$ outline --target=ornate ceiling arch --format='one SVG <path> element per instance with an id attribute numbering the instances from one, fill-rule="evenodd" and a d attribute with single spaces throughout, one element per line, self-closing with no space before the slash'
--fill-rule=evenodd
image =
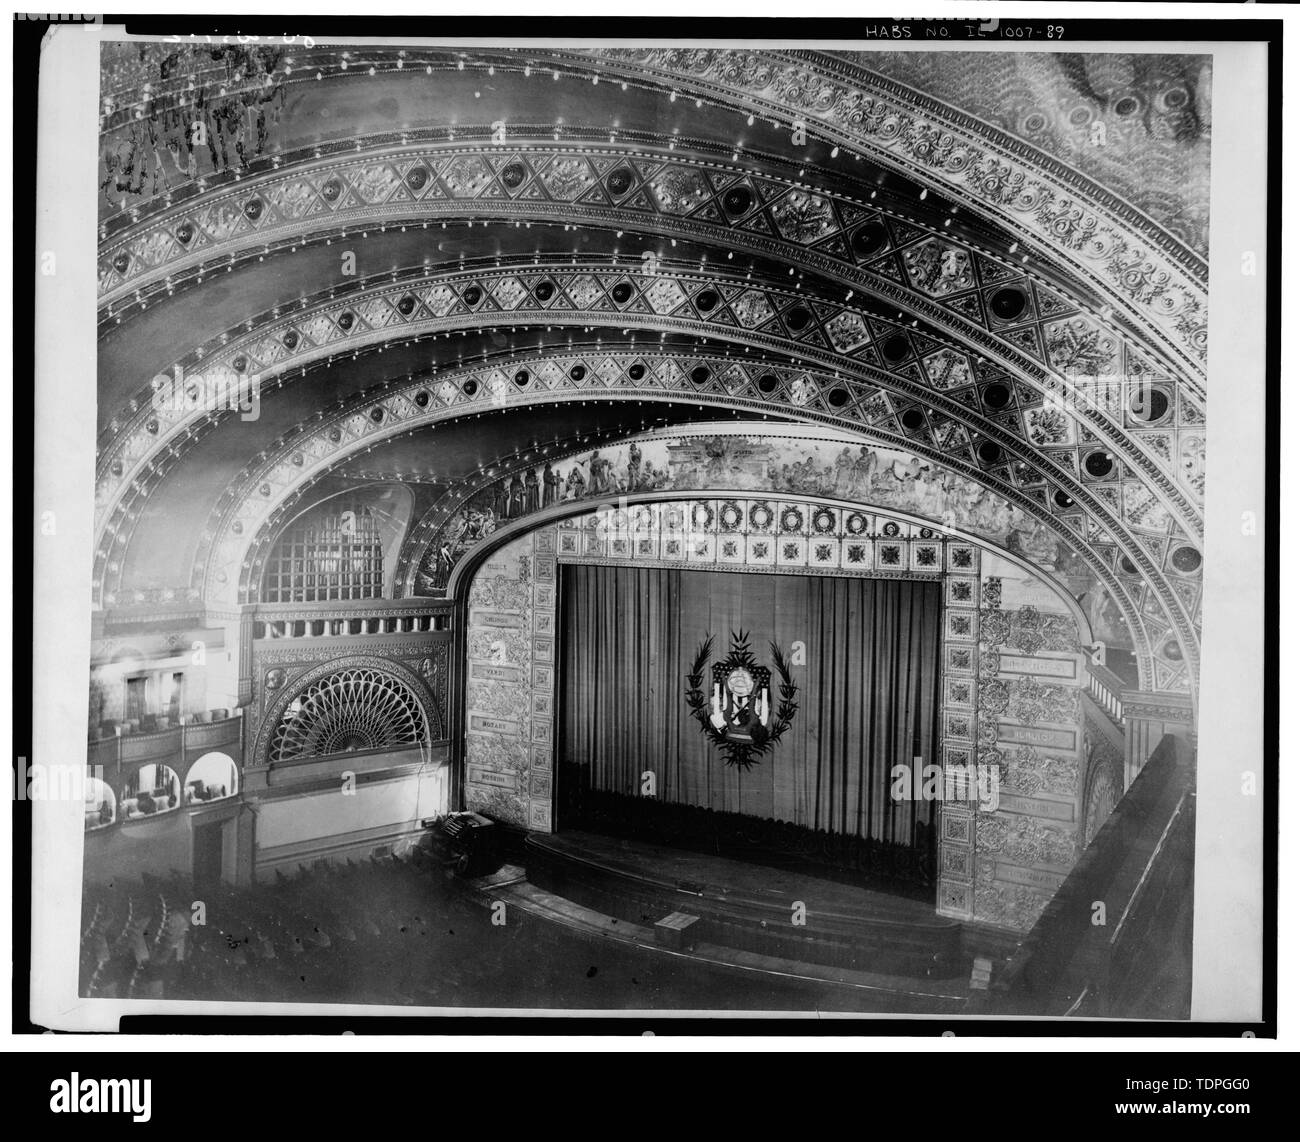
<path id="1" fill-rule="evenodd" d="M 485 415 L 506 408 L 534 408 L 584 397 L 606 400 L 684 400 L 710 408 L 727 407 L 772 412 L 809 422 L 853 427 L 866 440 L 882 441 L 982 480 L 988 476 L 976 463 L 960 461 L 903 430 L 870 424 L 867 416 L 875 391 L 827 371 L 696 354 L 674 358 L 645 353 L 602 350 L 589 354 L 554 354 L 530 363 L 530 375 L 522 389 L 515 381 L 523 363 L 517 358 L 504 367 L 494 362 L 415 379 L 368 393 L 362 407 L 347 405 L 312 421 L 233 485 L 206 530 L 213 538 L 196 573 L 206 570 L 205 594 L 216 601 L 240 583 L 245 593 L 257 577 L 258 563 L 289 510 L 311 483 L 331 474 L 357 455 L 428 424 Z M 1095 571 L 1120 604 L 1130 625 L 1158 644 L 1170 626 L 1179 631 L 1188 659 L 1196 656 L 1194 626 L 1176 605 L 1186 577 L 1157 572 L 1163 584 L 1148 597 L 1134 576 L 1155 570 L 1140 545 L 1111 555 L 1092 537 L 1123 529 L 1099 507 L 1099 521 L 1077 522 L 1093 501 L 1087 485 L 1070 483 L 1055 490 L 1077 495 L 1072 522 L 1062 517 L 1059 503 L 1031 489 L 1001 490 L 1013 503 L 1043 521 Z M 711 370 L 703 385 L 689 380 L 684 365 Z M 839 387 L 850 396 L 843 409 L 833 408 L 828 397 Z M 483 474 L 464 481 L 472 491 L 493 477 Z M 430 539 L 432 525 L 427 518 L 412 534 Z M 1175 617 L 1162 620 L 1160 597 Z M 796 391 L 804 392 L 803 405 L 791 399 Z M 775 382 L 769 393 L 762 386 L 765 377 Z M 1118 560 L 1129 559 L 1127 575 Z"/>
<path id="2" fill-rule="evenodd" d="M 557 466 L 592 455 L 593 450 L 611 451 L 606 441 L 572 440 L 535 453 L 503 454 L 486 467 L 478 480 L 449 488 L 428 508 L 403 545 L 396 575 L 401 594 L 418 594 L 417 572 L 422 558 L 436 548 L 449 529 L 484 492 L 545 463 Z M 918 459 L 912 441 L 877 429 L 847 433 L 840 429 L 808 424 L 714 423 L 706 422 L 651 430 L 614 441 L 614 450 L 646 447 L 657 441 L 678 444 L 687 437 L 707 441 L 752 437 L 759 430 L 763 440 L 792 445 L 797 453 L 800 446 L 883 444 L 890 450 L 882 464 L 891 466 L 890 456 L 909 465 Z M 958 525 L 956 513 L 942 511 L 936 503 L 906 511 L 896 501 L 884 506 L 875 502 L 873 509 L 927 525 L 942 533 L 966 536 L 1022 562 L 1025 558 L 1013 550 L 995 526 Z M 589 498 L 577 497 L 562 504 L 565 510 L 588 511 L 606 504 L 681 497 L 684 490 L 695 498 L 766 490 L 761 485 L 736 487 L 705 481 L 696 489 L 642 486 L 595 493 Z M 1073 552 L 1126 606 L 1126 621 L 1141 623 L 1139 609 L 1127 597 L 1124 586 L 1112 574 L 1113 569 L 1087 545 L 1074 545 Z M 1077 578 L 1041 560 L 1031 565 L 1037 575 L 1051 579 L 1077 609 L 1071 586 L 1077 591 Z M 782 499 L 810 495 L 837 498 L 833 487 L 797 488 L 780 486 L 773 471 L 769 494 Z M 496 522 L 512 535 L 541 521 L 542 515 L 530 512 Z M 927 484 L 936 486 L 958 477 L 975 475 L 936 465 L 930 469 Z M 1042 514 L 1033 510 L 1031 498 L 1025 498 L 1026 516 L 1037 522 Z M 452 569 L 452 583 L 463 575 L 459 559 Z M 256 581 L 260 559 L 255 555 L 250 581 Z M 1148 631 L 1144 629 L 1138 635 L 1139 645 Z"/>
<path id="3" fill-rule="evenodd" d="M 797 122 L 937 187 L 955 185 L 966 200 L 975 192 L 977 206 L 1067 261 L 1078 254 L 1088 258 L 1084 272 L 1113 280 L 1121 307 L 1136 302 L 1135 314 L 1142 322 L 1177 317 L 1176 338 L 1196 370 L 1204 367 L 1205 259 L 1133 206 L 1079 170 L 983 121 L 872 70 L 864 53 L 754 51 L 738 48 L 440 49 L 371 45 L 345 50 L 331 47 L 231 49 L 217 65 L 188 49 L 161 49 L 153 63 L 118 60 L 121 75 L 107 84 L 100 131 L 110 141 L 138 128 L 142 118 L 183 117 L 215 100 L 235 101 L 259 117 L 256 156 L 265 153 L 274 130 L 266 115 L 286 90 L 326 79 L 347 81 L 382 72 L 416 79 L 421 71 L 495 73 L 497 69 L 534 77 L 539 85 L 562 74 L 620 86 L 657 87 L 702 102 L 707 98 L 740 113 L 751 126 L 754 117 L 771 116 L 782 129 Z M 142 193 L 127 183 L 138 203 Z"/>
<path id="4" fill-rule="evenodd" d="M 428 228 L 429 219 L 464 221 L 468 203 L 479 209 L 478 222 L 544 219 L 574 225 L 624 226 L 708 243 L 726 250 L 728 263 L 737 251 L 799 266 L 800 277 L 821 277 L 950 331 L 986 358 L 1104 429 L 1139 430 L 1128 439 L 1171 475 L 1184 518 L 1194 520 L 1201 490 L 1195 479 L 1180 481 L 1182 448 L 1198 444 L 1205 411 L 1195 387 L 1154 363 L 1133 338 L 1102 324 L 1104 310 L 1045 280 L 1043 275 L 943 227 L 940 222 L 905 221 L 898 210 L 812 189 L 805 183 L 746 175 L 742 169 L 656 157 L 490 147 L 458 150 L 434 161 L 429 151 L 347 158 L 341 165 L 282 170 L 220 193 L 213 201 L 174 208 L 109 247 L 101 261 L 101 285 L 109 299 L 104 320 L 119 323 L 158 294 L 191 288 L 211 273 L 284 248 L 347 238 L 348 227 L 312 229 L 311 212 L 328 212 L 331 201 L 362 237 L 375 228 Z M 1177 408 L 1147 424 L 1138 412 L 1154 386 L 1163 404 L 1177 390 Z M 113 317 L 112 301 L 134 282 L 136 299 Z M 528 197 L 528 190 L 546 185 L 549 198 Z M 641 269 L 657 264 L 660 255 L 647 251 Z M 609 192 L 611 182 L 624 191 L 621 200 Z"/>
<path id="5" fill-rule="evenodd" d="M 125 558 L 165 481 L 193 469 L 216 481 L 195 522 L 193 580 L 211 603 L 232 604 L 286 505 L 367 450 L 495 408 L 521 412 L 574 400 L 651 401 L 839 426 L 975 476 L 1040 519 L 1096 570 L 1147 649 L 1176 631 L 1194 678 L 1200 584 L 1170 563 L 1180 551 L 1199 562 L 1204 426 L 1204 264 L 1199 254 L 1093 178 L 1016 137 L 848 58 L 821 53 L 317 48 L 206 60 L 180 51 L 108 69 L 103 123 L 106 192 L 120 194 L 100 220 L 101 343 L 116 370 L 106 386 L 97 483 L 96 593 L 107 606 L 123 586 Z M 270 421 L 239 458 L 238 411 L 160 405 L 124 350 L 161 312 L 191 314 L 189 341 L 149 363 L 240 385 L 257 376 Z M 225 293 L 267 303 L 232 327 L 193 302 Z M 321 273 L 323 246 L 353 250 L 368 278 Z M 372 84 L 394 108 L 382 124 L 354 94 Z M 187 162 L 193 115 L 222 128 Z M 414 96 L 433 85 L 456 96 L 413 114 Z M 136 100 L 142 68 L 160 68 L 156 83 Z M 469 360 L 449 352 L 451 336 L 465 339 Z M 323 107 L 343 112 L 326 124 L 310 120 Z M 690 101 L 690 120 L 665 116 Z"/>
<path id="6" fill-rule="evenodd" d="M 784 120 L 793 112 L 814 129 L 822 129 L 842 145 L 856 148 L 885 164 L 896 164 L 935 188 L 951 188 L 997 217 L 1014 232 L 1104 283 L 1115 303 L 1153 332 L 1170 340 L 1193 371 L 1204 373 L 1208 268 L 1204 259 L 1132 206 L 1077 170 L 976 118 L 868 70 L 860 53 L 851 61 L 826 52 L 757 53 L 741 49 L 594 48 L 565 54 L 598 60 L 620 74 L 655 75 L 693 95 L 706 93 L 744 108 L 757 107 Z"/>
<path id="7" fill-rule="evenodd" d="M 559 326 L 600 324 L 719 338 L 767 351 L 791 352 L 834 369 L 838 365 L 911 389 L 913 398 L 979 421 L 981 437 L 1000 440 L 1011 435 L 1040 446 L 1050 441 L 1031 438 L 1043 410 L 1021 422 L 1016 412 L 995 417 L 947 396 L 946 390 L 965 388 L 973 397 L 983 361 L 960 343 L 945 342 L 937 330 L 914 331 L 851 302 L 836 303 L 758 279 L 714 272 L 644 272 L 645 267 L 580 264 L 575 257 L 568 264 L 525 261 L 477 272 L 428 275 L 356 285 L 342 300 L 332 288 L 314 305 L 305 303 L 285 317 L 276 311 L 247 320 L 242 330 L 229 331 L 175 363 L 165 377 L 269 378 L 343 352 L 396 339 L 527 318 Z M 101 452 L 97 496 L 101 523 L 121 509 L 123 495 L 139 489 L 139 474 L 212 417 L 210 409 L 171 399 L 163 409 L 147 387 L 118 421 L 118 433 Z M 1062 425 L 1056 443 L 1075 442 L 1049 453 L 1059 466 L 1078 472 L 1086 439 L 1106 445 L 1161 502 L 1183 531 L 1199 532 L 1199 512 L 1143 447 L 1090 406 L 1064 402 L 1051 408 L 1081 422 L 1068 438 Z M 984 378 L 995 381 L 1000 374 L 984 369 Z"/>
<path id="8" fill-rule="evenodd" d="M 177 364 L 182 375 L 193 376 L 199 369 L 229 377 L 280 375 L 360 347 L 386 345 L 397 327 L 407 336 L 464 328 L 466 323 L 495 323 L 530 311 L 557 325 L 582 326 L 616 317 L 617 326 L 676 331 L 719 338 L 762 350 L 791 353 L 851 378 L 872 379 L 928 407 L 930 429 L 951 436 L 947 422 L 970 425 L 960 444 L 961 450 L 980 459 L 987 475 L 1012 479 L 1003 466 L 1003 454 L 1063 483 L 1072 474 L 1044 464 L 1020 434 L 917 381 L 918 369 L 889 371 L 874 365 L 895 341 L 900 347 L 900 364 L 918 357 L 917 335 L 901 324 L 882 322 L 849 306 L 829 306 L 796 291 L 706 275 L 654 274 L 558 265 L 525 265 L 523 274 L 506 270 L 393 282 L 321 304 L 246 330 Z M 103 457 L 106 467 L 100 482 L 101 527 L 121 521 L 148 487 L 140 483 L 142 469 L 161 480 L 167 455 L 176 456 L 198 425 L 213 422 L 211 411 L 141 406 L 125 439 L 137 441 Z M 772 316 L 759 327 L 747 329 L 731 315 L 747 301 Z M 575 309 L 555 308 L 552 297 L 538 301 L 537 288 L 548 284 Z M 815 398 L 829 409 L 833 398 L 848 403 L 851 393 L 832 390 Z M 964 358 L 931 338 L 923 341 L 956 361 Z M 607 308 L 578 310 L 575 302 L 584 297 L 589 306 L 598 297 Z M 1129 467 L 1140 474 L 1140 458 L 1120 452 Z M 849 334 L 838 352 L 832 341 L 836 329 Z M 514 310 L 503 308 L 498 298 L 515 304 Z M 887 403 L 877 415 L 893 415 Z M 842 351 L 857 342 L 856 355 Z M 936 429 L 935 413 L 946 418 Z M 1113 447 L 1125 447 L 1121 436 Z"/>

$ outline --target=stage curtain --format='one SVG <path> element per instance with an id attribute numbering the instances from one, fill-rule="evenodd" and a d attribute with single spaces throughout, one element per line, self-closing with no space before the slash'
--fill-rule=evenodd
<path id="1" fill-rule="evenodd" d="M 653 773 L 659 799 L 792 822 L 801 826 L 902 844 L 918 842 L 917 824 L 933 822 L 932 802 L 890 799 L 891 768 L 898 764 L 939 764 L 937 733 L 941 594 L 939 582 L 728 573 L 575 564 L 562 566 L 562 755 L 593 788 L 637 795 L 646 773 Z M 784 738 L 748 772 L 727 766 L 698 727 L 686 703 L 686 673 L 703 638 L 715 636 L 710 663 L 726 656 L 732 633 L 744 630 L 760 664 L 772 666 L 769 640 L 805 660 L 793 668 L 799 710 Z"/>

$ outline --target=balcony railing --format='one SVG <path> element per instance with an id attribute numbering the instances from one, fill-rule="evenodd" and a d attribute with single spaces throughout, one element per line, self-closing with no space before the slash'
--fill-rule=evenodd
<path id="1" fill-rule="evenodd" d="M 197 752 L 234 746 L 234 760 L 239 763 L 242 723 L 242 717 L 238 715 L 207 722 L 193 722 L 154 732 L 128 732 L 89 741 L 88 764 L 106 769 L 148 762 L 172 762 Z"/>
<path id="2" fill-rule="evenodd" d="M 254 613 L 253 636 L 255 640 L 298 638 L 333 638 L 412 633 L 450 632 L 451 612 L 447 606 L 431 607 L 428 599 L 413 600 L 373 600 L 342 604 L 338 603 L 259 605 Z"/>
<path id="3" fill-rule="evenodd" d="M 1122 726 L 1124 722 L 1122 693 L 1128 686 L 1117 674 L 1100 664 L 1090 664 L 1089 669 L 1089 693 L 1102 711 L 1107 714 L 1116 725 Z"/>

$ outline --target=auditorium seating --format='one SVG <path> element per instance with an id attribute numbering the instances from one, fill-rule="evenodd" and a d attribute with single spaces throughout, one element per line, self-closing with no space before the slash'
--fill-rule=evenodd
<path id="1" fill-rule="evenodd" d="M 511 910 L 504 925 L 493 925 L 490 911 L 449 876 L 438 858 L 418 849 L 404 856 L 319 865 L 296 874 L 245 887 L 222 884 L 202 889 L 177 875 L 86 886 L 83 902 L 80 994 L 94 998 L 244 1001 L 347 1002 L 445 1007 L 536 1007 L 742 1009 L 755 1005 L 754 981 L 701 963 L 689 972 L 651 952 L 592 940 Z M 763 1007 L 804 1011 L 826 1003 L 787 981 L 764 982 Z M 206 923 L 192 922 L 200 903 Z"/>

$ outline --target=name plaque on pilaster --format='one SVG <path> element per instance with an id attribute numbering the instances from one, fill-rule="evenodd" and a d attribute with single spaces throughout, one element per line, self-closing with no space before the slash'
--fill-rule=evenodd
<path id="1" fill-rule="evenodd" d="M 522 673 L 520 667 L 481 662 L 470 662 L 470 675 L 471 679 L 494 681 L 517 682 L 521 681 Z"/>
<path id="2" fill-rule="evenodd" d="M 1038 797 L 1029 797 L 1001 792 L 999 798 L 999 809 L 1007 812 L 1067 822 L 1072 822 L 1075 818 L 1075 808 L 1072 801 L 1059 801 Z"/>
<path id="3" fill-rule="evenodd" d="M 1034 657 L 1001 653 L 999 659 L 999 673 L 1005 673 L 1040 676 L 1074 680 L 1077 676 L 1077 660 L 1073 658 Z"/>
<path id="4" fill-rule="evenodd" d="M 1076 731 L 1068 729 L 1056 729 L 1037 726 L 1023 726 L 1000 721 L 998 725 L 998 741 L 1011 744 L 1044 746 L 1056 749 L 1072 751 L 1077 748 Z"/>
<path id="5" fill-rule="evenodd" d="M 476 612 L 471 615 L 470 624 L 472 626 L 506 629 L 522 629 L 526 626 L 523 614 L 492 612 Z"/>
<path id="6" fill-rule="evenodd" d="M 994 879 L 1011 884 L 1054 891 L 1062 885 L 1066 878 L 1065 874 L 1041 869 L 1027 868 L 1000 862 L 995 862 Z"/>
<path id="7" fill-rule="evenodd" d="M 497 718 L 475 714 L 470 714 L 470 731 L 497 733 L 515 736 L 520 735 L 520 723 L 514 720 Z"/>
<path id="8" fill-rule="evenodd" d="M 467 769 L 467 783 L 475 784 L 517 791 L 518 783 L 517 775 L 510 773 L 487 769 L 478 766 L 470 765 Z"/>

